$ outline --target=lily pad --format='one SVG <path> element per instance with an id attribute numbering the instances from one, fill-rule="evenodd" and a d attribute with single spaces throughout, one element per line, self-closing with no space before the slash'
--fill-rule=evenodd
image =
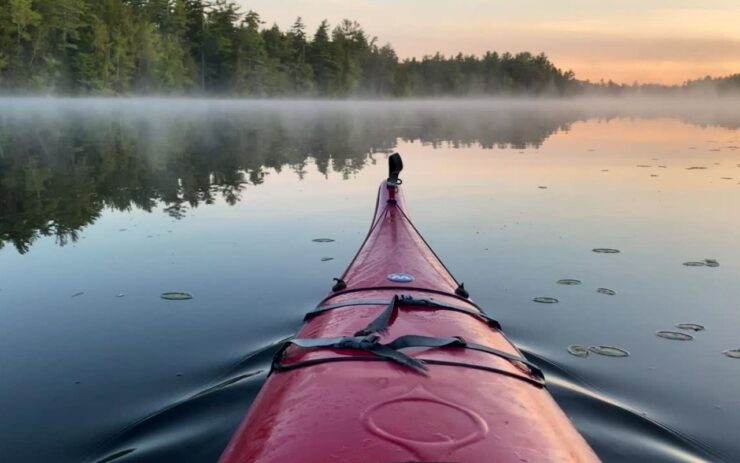
<path id="1" fill-rule="evenodd" d="M 664 331 L 659 331 L 654 334 L 659 337 L 671 340 L 684 341 L 690 341 L 694 339 L 691 335 L 684 333 L 672 331 L 662 330 Z"/>
<path id="2" fill-rule="evenodd" d="M 696 332 L 701 331 L 702 331 L 706 328 L 702 325 L 701 325 L 693 323 L 678 323 L 680 324 L 676 324 L 676 327 L 683 330 L 688 330 Z"/>
<path id="3" fill-rule="evenodd" d="M 610 248 L 596 248 L 592 250 L 592 251 L 596 253 L 615 254 L 620 252 L 619 250 Z"/>
<path id="4" fill-rule="evenodd" d="M 582 282 L 580 280 L 574 279 L 561 279 L 556 282 L 557 284 L 564 285 L 580 285 Z"/>
<path id="5" fill-rule="evenodd" d="M 558 303 L 559 301 L 558 299 L 550 297 L 537 297 L 533 298 L 533 302 L 549 304 Z"/>
<path id="6" fill-rule="evenodd" d="M 160 298 L 167 300 L 176 300 L 174 301 L 194 299 L 191 294 L 183 292 L 166 292 L 161 294 Z"/>
<path id="7" fill-rule="evenodd" d="M 610 346 L 592 346 L 588 348 L 591 352 L 599 355 L 613 357 L 626 357 L 630 354 L 625 350 L 616 347 Z"/>
<path id="8" fill-rule="evenodd" d="M 723 355 L 727 356 L 728 357 L 736 359 L 740 359 L 740 349 L 729 349 L 731 350 L 727 350 L 723 351 Z"/>
<path id="9" fill-rule="evenodd" d="M 317 238 L 312 240 L 312 241 L 318 243 L 328 243 L 336 241 L 334 239 L 326 238 Z"/>
<path id="10" fill-rule="evenodd" d="M 579 357 L 584 358 L 589 356 L 589 348 L 585 346 L 579 345 L 571 345 L 567 347 L 567 351 L 572 355 Z"/>

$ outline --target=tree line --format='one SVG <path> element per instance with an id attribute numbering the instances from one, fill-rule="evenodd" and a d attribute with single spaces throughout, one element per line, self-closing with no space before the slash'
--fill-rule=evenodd
<path id="1" fill-rule="evenodd" d="M 490 52 L 480 57 L 460 54 L 450 57 L 437 54 L 419 59 L 400 60 L 391 45 L 381 45 L 356 22 L 345 20 L 333 27 L 325 20 L 311 34 L 299 17 L 287 31 L 276 26 L 266 27 L 255 11 L 242 12 L 233 0 L 0 0 L 0 88 L 13 91 L 70 94 L 123 94 L 136 93 L 223 94 L 260 97 L 269 96 L 425 96 L 514 93 L 566 93 L 577 87 L 573 72 L 560 70 L 543 54 Z"/>

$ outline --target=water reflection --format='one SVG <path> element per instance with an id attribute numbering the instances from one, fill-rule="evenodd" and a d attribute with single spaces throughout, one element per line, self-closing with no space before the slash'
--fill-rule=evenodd
<path id="1" fill-rule="evenodd" d="M 288 169 L 303 178 L 309 158 L 321 173 L 337 172 L 348 178 L 369 163 L 375 163 L 374 153 L 390 152 L 398 141 L 419 141 L 432 147 L 447 146 L 521 150 L 540 147 L 548 137 L 560 131 L 567 131 L 574 122 L 593 118 L 678 116 L 691 123 L 732 128 L 740 126 L 740 116 L 716 103 L 711 111 L 694 109 L 692 102 L 678 106 L 596 101 L 585 102 L 519 101 L 376 103 L 286 102 L 281 103 L 184 100 L 78 100 L 0 99 L 0 245 L 10 243 L 23 254 L 39 236 L 53 236 L 60 246 L 80 239 L 79 230 L 95 222 L 105 208 L 124 211 L 136 208 L 150 212 L 160 203 L 171 217 L 181 220 L 190 209 L 222 199 L 231 206 L 239 201 L 247 189 L 264 183 L 267 171 Z"/>

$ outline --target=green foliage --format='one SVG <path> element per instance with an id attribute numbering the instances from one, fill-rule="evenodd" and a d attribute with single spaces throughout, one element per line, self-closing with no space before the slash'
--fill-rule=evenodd
<path id="1" fill-rule="evenodd" d="M 572 73 L 559 71 L 544 55 L 487 53 L 483 58 L 460 55 L 448 58 L 439 54 L 400 62 L 391 45 L 380 46 L 355 21 L 345 20 L 333 28 L 324 20 L 310 38 L 300 17 L 287 32 L 274 25 L 265 29 L 258 14 L 252 11 L 243 14 L 233 0 L 0 0 L 0 84 L 4 90 L 54 92 L 68 94 L 190 93 L 233 94 L 256 97 L 290 95 L 341 97 L 352 96 L 420 96 L 513 93 L 566 93 L 577 86 Z"/>

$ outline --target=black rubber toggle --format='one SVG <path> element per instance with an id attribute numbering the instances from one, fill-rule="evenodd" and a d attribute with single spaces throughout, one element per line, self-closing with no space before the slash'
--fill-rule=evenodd
<path id="1" fill-rule="evenodd" d="M 333 293 L 334 292 L 341 291 L 341 290 L 346 289 L 347 285 L 345 281 L 343 279 L 339 278 L 335 278 L 332 280 L 336 281 L 336 282 L 332 288 Z"/>
<path id="2" fill-rule="evenodd" d="M 456 288 L 455 293 L 459 296 L 466 298 L 469 298 L 469 292 L 465 289 L 464 284 L 465 283 L 460 283 L 458 287 Z"/>
<path id="3" fill-rule="evenodd" d="M 394 185 L 399 185 L 403 182 L 399 179 L 399 175 L 403 168 L 403 164 L 402 159 L 399 153 L 394 153 L 388 158 L 389 164 L 389 172 L 388 183 Z"/>

